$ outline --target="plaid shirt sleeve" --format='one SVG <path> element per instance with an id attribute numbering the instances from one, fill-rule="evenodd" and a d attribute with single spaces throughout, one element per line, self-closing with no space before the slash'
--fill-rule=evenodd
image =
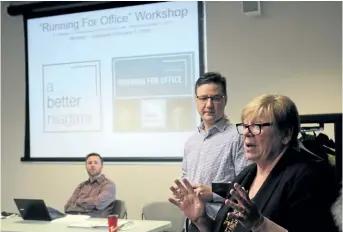
<path id="1" fill-rule="evenodd" d="M 234 168 L 234 173 L 233 177 L 236 177 L 246 166 L 250 164 L 250 160 L 249 162 L 246 158 L 244 147 L 243 136 L 242 136 L 238 134 L 233 138 L 231 145 L 229 147 L 228 154 L 232 154 L 232 161 Z M 221 206 L 221 205 L 225 200 L 225 199 L 218 195 L 214 193 L 213 196 L 213 202 L 208 202 L 206 205 L 206 214 L 211 218 L 214 220 Z"/>
<path id="2" fill-rule="evenodd" d="M 80 184 L 79 184 L 77 188 L 74 191 L 72 195 L 67 202 L 64 207 L 65 212 L 66 211 L 70 210 L 70 208 L 74 206 L 78 197 L 79 192 L 80 193 L 82 186 L 83 183 L 82 183 Z"/>
<path id="3" fill-rule="evenodd" d="M 247 160 L 246 157 L 244 149 L 244 143 L 243 136 L 238 134 L 235 136 L 237 136 L 233 142 L 231 149 L 234 149 L 232 153 L 233 155 L 233 162 L 235 170 L 235 176 L 237 176 L 244 168 L 252 163 L 252 162 Z"/>
<path id="4" fill-rule="evenodd" d="M 185 156 L 186 156 L 186 147 L 188 146 L 185 146 L 184 150 L 184 154 L 182 162 L 182 174 L 181 178 L 186 178 L 187 176 L 187 165 L 186 160 L 187 160 Z"/>
<path id="5" fill-rule="evenodd" d="M 112 183 L 106 183 L 101 189 L 99 194 L 95 196 L 85 197 L 80 197 L 80 198 L 76 200 L 76 205 L 77 204 L 81 206 L 88 210 L 94 209 L 95 208 L 98 210 L 102 210 L 104 209 L 113 202 L 115 201 L 116 197 L 116 188 L 114 184 Z"/>

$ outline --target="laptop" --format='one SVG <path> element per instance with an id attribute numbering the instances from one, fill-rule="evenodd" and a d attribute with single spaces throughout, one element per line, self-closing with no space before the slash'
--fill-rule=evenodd
<path id="1" fill-rule="evenodd" d="M 22 219 L 27 220 L 28 220 L 51 221 L 62 217 L 67 216 L 55 209 L 46 207 L 46 206 L 43 200 L 39 199 L 14 199 L 15 203 L 22 218 Z"/>

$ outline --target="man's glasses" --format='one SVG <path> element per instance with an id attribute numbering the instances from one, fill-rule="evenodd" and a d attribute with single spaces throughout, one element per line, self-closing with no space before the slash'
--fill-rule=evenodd
<path id="1" fill-rule="evenodd" d="M 237 132 L 242 135 L 243 135 L 245 129 L 248 128 L 249 132 L 253 135 L 259 135 L 261 133 L 262 127 L 269 126 L 273 125 L 273 122 L 267 122 L 269 123 L 253 124 L 249 125 L 241 123 L 237 124 L 236 125 Z"/>
<path id="2" fill-rule="evenodd" d="M 211 98 L 211 101 L 215 103 L 218 103 L 226 96 L 222 95 L 215 95 L 213 96 L 196 96 L 199 101 L 203 103 L 207 102 L 209 98 L 210 100 Z"/>

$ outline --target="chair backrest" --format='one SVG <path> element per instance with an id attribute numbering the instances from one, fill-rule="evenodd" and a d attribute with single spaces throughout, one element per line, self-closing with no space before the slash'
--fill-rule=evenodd
<path id="1" fill-rule="evenodd" d="M 154 220 L 171 221 L 172 225 L 173 226 L 169 229 L 163 231 L 174 232 L 180 232 L 183 230 L 185 221 L 186 219 L 184 215 L 180 209 L 176 206 L 167 201 L 165 202 L 155 202 L 149 203 L 143 206 L 142 215 L 142 219 L 150 220 Z"/>
<path id="2" fill-rule="evenodd" d="M 115 206 L 114 204 L 113 214 L 114 214 L 118 215 L 120 219 L 127 219 L 127 210 L 125 202 L 122 200 L 117 200 L 119 199 L 115 200 Z"/>

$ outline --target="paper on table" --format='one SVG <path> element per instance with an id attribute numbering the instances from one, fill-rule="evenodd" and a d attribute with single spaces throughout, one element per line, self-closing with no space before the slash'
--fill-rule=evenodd
<path id="1" fill-rule="evenodd" d="M 53 223 L 73 223 L 85 221 L 91 217 L 87 215 L 69 215 L 69 214 L 64 217 L 56 219 L 50 222 Z"/>
<path id="2" fill-rule="evenodd" d="M 1 214 L 1 219 L 5 219 L 10 218 L 16 216 L 16 214 L 12 214 L 8 216 L 2 216 Z"/>
<path id="3" fill-rule="evenodd" d="M 15 230 L 1 230 L 1 232 L 21 232 L 23 231 Z"/>
<path id="4" fill-rule="evenodd" d="M 100 221 L 84 220 L 86 221 L 82 221 L 70 224 L 68 227 L 72 227 L 87 228 L 105 227 L 106 227 L 107 229 L 108 225 L 107 221 Z M 123 225 L 132 224 L 132 221 L 124 220 L 119 220 L 118 222 L 118 226 L 119 228 L 125 226 Z"/>
<path id="5" fill-rule="evenodd" d="M 125 226 L 119 228 L 120 231 L 130 230 L 134 228 L 139 227 L 139 224 L 136 222 L 134 223 L 125 224 Z"/>

